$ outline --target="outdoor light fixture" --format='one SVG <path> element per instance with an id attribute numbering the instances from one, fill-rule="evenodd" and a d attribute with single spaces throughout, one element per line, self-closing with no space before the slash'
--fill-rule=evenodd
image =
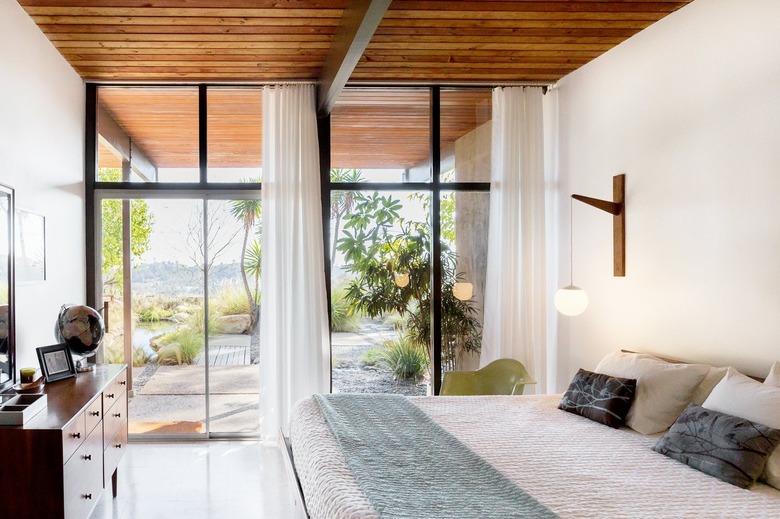
<path id="1" fill-rule="evenodd" d="M 406 272 L 394 272 L 394 281 L 397 286 L 401 288 L 406 287 L 409 283 L 409 274 Z"/>
<path id="2" fill-rule="evenodd" d="M 570 204 L 570 284 L 558 290 L 555 295 L 554 302 L 557 310 L 561 313 L 568 316 L 575 316 L 584 312 L 588 304 L 588 298 L 586 292 L 573 284 L 573 220 L 572 216 L 573 200 L 577 200 L 609 213 L 613 215 L 613 270 L 614 276 L 625 277 L 625 174 L 613 176 L 613 201 L 608 201 L 572 194 Z"/>
<path id="3" fill-rule="evenodd" d="M 453 286 L 452 292 L 454 297 L 462 301 L 466 301 L 471 299 L 473 295 L 473 284 L 466 282 L 456 282 Z"/>

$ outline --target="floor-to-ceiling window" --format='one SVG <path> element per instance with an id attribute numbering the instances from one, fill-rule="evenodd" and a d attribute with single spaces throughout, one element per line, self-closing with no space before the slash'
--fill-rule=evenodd
<path id="1" fill-rule="evenodd" d="M 479 361 L 489 205 L 491 90 L 482 88 L 376 88 L 346 88 L 336 102 L 330 117 L 330 178 L 328 183 L 330 223 L 328 250 L 331 278 L 333 391 L 339 392 L 389 392 L 413 395 L 437 391 L 443 370 L 473 369 Z"/>
<path id="2" fill-rule="evenodd" d="M 88 234 L 94 247 L 88 290 L 93 305 L 107 308 L 109 329 L 101 354 L 103 362 L 124 362 L 132 367 L 131 432 L 155 436 L 255 434 L 258 429 L 259 323 L 261 260 L 262 94 L 260 87 L 88 85 L 88 144 L 96 153 L 88 153 L 87 169 L 95 174 L 87 183 Z M 320 143 L 326 147 L 322 192 L 326 253 L 323 261 L 330 279 L 334 392 L 375 391 L 415 394 L 436 393 L 444 370 L 475 368 L 479 360 L 489 204 L 491 92 L 488 88 L 399 87 L 345 88 L 321 130 Z"/>
<path id="3" fill-rule="evenodd" d="M 260 202 L 262 95 L 260 88 L 91 86 L 89 91 L 94 108 L 95 181 L 90 188 L 94 199 L 95 277 L 92 303 L 108 310 L 108 331 L 101 350 L 103 362 L 127 362 L 132 374 L 129 408 L 130 434 L 168 437 L 234 435 L 255 435 L 259 429 L 259 317 L 261 262 L 261 206 Z"/>

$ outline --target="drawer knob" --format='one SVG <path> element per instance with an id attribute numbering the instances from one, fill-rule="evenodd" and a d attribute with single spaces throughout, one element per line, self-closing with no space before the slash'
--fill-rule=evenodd
<path id="1" fill-rule="evenodd" d="M 115 396 L 114 392 L 106 395 L 107 398 L 114 398 Z"/>
<path id="2" fill-rule="evenodd" d="M 71 437 L 75 439 L 79 439 L 81 436 L 81 432 L 71 433 Z"/>
<path id="3" fill-rule="evenodd" d="M 98 411 L 93 411 L 89 414 L 91 414 L 91 416 L 96 416 L 94 417 L 100 416 L 100 412 Z"/>
<path id="4" fill-rule="evenodd" d="M 121 449 L 122 448 L 122 444 L 120 442 L 119 444 L 115 444 L 114 447 L 118 449 Z"/>
<path id="5" fill-rule="evenodd" d="M 119 380 L 119 384 L 123 386 L 127 385 L 126 384 L 126 381 L 124 380 L 120 381 Z"/>
<path id="6" fill-rule="evenodd" d="M 90 460 L 92 459 L 92 455 L 86 454 L 88 455 L 83 455 L 83 459 L 86 460 Z"/>
<path id="7" fill-rule="evenodd" d="M 117 418 L 121 418 L 121 413 L 113 413 L 112 415 Z"/>
<path id="8" fill-rule="evenodd" d="M 89 494 L 84 494 L 81 496 L 85 499 L 90 500 L 92 499 L 92 495 L 91 493 Z"/>

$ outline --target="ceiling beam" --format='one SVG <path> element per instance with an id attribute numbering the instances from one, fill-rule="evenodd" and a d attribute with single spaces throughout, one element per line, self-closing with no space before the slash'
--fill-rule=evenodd
<path id="1" fill-rule="evenodd" d="M 390 4 L 391 0 L 348 0 L 341 18 L 340 24 L 333 39 L 318 79 L 318 109 L 321 115 L 329 114 L 336 100 L 352 73 Z"/>
<path id="2" fill-rule="evenodd" d="M 99 106 L 97 115 L 98 123 L 98 138 L 105 145 L 124 163 L 129 163 L 130 168 L 145 182 L 157 182 L 157 167 L 122 128 L 103 106 Z"/>

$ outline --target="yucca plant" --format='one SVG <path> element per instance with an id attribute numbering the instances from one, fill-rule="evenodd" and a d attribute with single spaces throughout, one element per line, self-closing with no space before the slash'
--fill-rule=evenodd
<path id="1" fill-rule="evenodd" d="M 386 365 L 392 372 L 396 380 L 415 379 L 421 376 L 426 372 L 428 365 L 428 358 L 425 346 L 419 344 L 407 336 L 399 335 L 398 340 L 391 340 L 387 341 L 383 344 L 384 348 L 382 352 L 382 363 Z"/>

